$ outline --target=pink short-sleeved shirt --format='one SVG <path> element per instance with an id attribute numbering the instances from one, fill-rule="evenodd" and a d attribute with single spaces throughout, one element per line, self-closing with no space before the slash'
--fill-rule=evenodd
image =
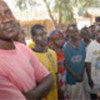
<path id="1" fill-rule="evenodd" d="M 0 100 L 26 100 L 24 96 L 23 97 L 22 92 L 27 92 L 35 88 L 37 82 L 39 82 L 50 73 L 45 68 L 37 59 L 34 55 L 32 51 L 30 51 L 27 47 L 22 44 L 16 42 L 15 44 L 16 48 L 17 49 L 11 50 L 6 50 L 0 49 Z"/>

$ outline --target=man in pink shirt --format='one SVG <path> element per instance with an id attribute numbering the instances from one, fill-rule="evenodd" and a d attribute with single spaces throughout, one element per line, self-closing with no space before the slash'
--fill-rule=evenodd
<path id="1" fill-rule="evenodd" d="M 16 22 L 14 17 L 13 16 L 11 11 L 8 7 L 4 1 L 0 0 L 0 100 L 32 100 L 41 98 L 47 95 L 51 89 L 52 88 L 53 80 L 52 76 L 51 75 L 37 59 L 33 54 L 33 52 L 29 50 L 26 46 L 17 42 L 13 42 L 13 38 L 19 33 L 16 30 Z"/>

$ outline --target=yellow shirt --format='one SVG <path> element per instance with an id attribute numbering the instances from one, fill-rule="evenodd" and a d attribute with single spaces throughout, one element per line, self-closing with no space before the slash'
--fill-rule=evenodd
<path id="1" fill-rule="evenodd" d="M 57 69 L 57 59 L 56 54 L 53 50 L 49 49 L 48 50 L 46 53 L 41 53 L 33 51 L 39 60 L 51 73 L 53 77 L 54 81 L 53 89 L 52 90 L 48 95 L 47 97 L 42 100 L 58 100 L 57 87 L 57 81 L 56 77 Z"/>

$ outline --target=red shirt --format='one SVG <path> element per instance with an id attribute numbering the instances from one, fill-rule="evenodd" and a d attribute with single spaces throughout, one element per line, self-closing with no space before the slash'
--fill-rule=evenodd
<path id="1" fill-rule="evenodd" d="M 58 73 L 63 73 L 65 71 L 64 64 L 64 55 L 63 50 L 61 50 L 61 54 L 60 54 L 57 52 L 56 51 L 57 56 L 58 68 Z"/>

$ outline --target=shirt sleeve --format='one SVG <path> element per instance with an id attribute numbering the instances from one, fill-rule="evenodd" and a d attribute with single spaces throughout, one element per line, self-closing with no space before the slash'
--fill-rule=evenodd
<path id="1" fill-rule="evenodd" d="M 88 47 L 86 51 L 86 57 L 85 62 L 91 63 L 92 61 L 92 52 L 90 47 Z"/>
<path id="2" fill-rule="evenodd" d="M 32 64 L 34 69 L 35 77 L 37 81 L 38 82 L 39 82 L 44 78 L 50 74 L 50 72 L 42 65 L 34 54 L 33 51 L 31 55 Z"/>
<path id="3" fill-rule="evenodd" d="M 0 100 L 26 100 L 24 96 L 18 89 L 15 85 L 14 87 L 14 84 L 10 82 L 7 78 L 0 73 Z"/>
<path id="4" fill-rule="evenodd" d="M 27 56 L 31 61 L 34 72 L 35 78 L 37 82 L 39 82 L 44 78 L 50 74 L 48 70 L 41 64 L 31 49 L 30 49 L 24 45 L 20 44 L 21 51 L 22 49 L 25 54 L 26 56 L 27 54 Z"/>

